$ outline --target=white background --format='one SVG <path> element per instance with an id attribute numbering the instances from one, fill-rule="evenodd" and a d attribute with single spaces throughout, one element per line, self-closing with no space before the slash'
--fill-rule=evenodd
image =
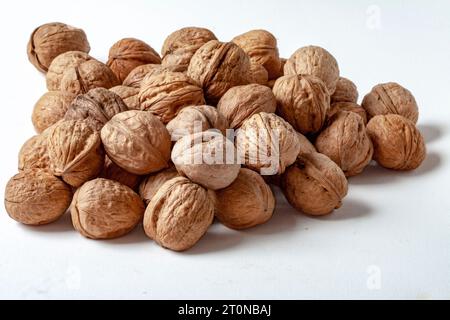
<path id="1" fill-rule="evenodd" d="M 322 45 L 334 54 L 340 64 L 341 74 L 355 81 L 362 96 L 379 82 L 396 81 L 413 91 L 420 106 L 419 126 L 427 141 L 428 157 L 422 167 L 415 172 L 401 173 L 370 167 L 360 176 L 350 180 L 350 192 L 342 208 L 327 218 L 310 218 L 294 212 L 278 194 L 278 208 L 272 220 L 266 225 L 244 232 L 230 231 L 216 224 L 194 249 L 185 253 L 175 253 L 162 249 L 145 237 L 140 227 L 121 239 L 100 242 L 85 239 L 72 229 L 69 215 L 52 225 L 36 228 L 22 226 L 10 219 L 2 207 L 0 211 L 0 298 L 141 298 L 145 299 L 192 298 L 400 298 L 416 299 L 450 298 L 450 195 L 448 181 L 450 177 L 450 139 L 449 135 L 450 111 L 450 6 L 448 1 L 250 1 L 48 1 L 15 1 L 3 3 L 0 14 L 1 64 L 0 88 L 1 94 L 0 136 L 1 144 L 0 190 L 3 196 L 5 183 L 17 170 L 17 154 L 23 142 L 32 135 L 31 112 L 35 102 L 46 90 L 44 78 L 27 62 L 26 45 L 30 33 L 37 25 L 52 21 L 61 21 L 83 28 L 89 37 L 94 57 L 105 60 L 109 47 L 119 38 L 131 36 L 144 40 L 158 50 L 169 33 L 183 26 L 202 26 L 212 29 L 221 40 L 226 41 L 238 34 L 254 28 L 265 28 L 277 35 L 281 56 L 288 57 L 296 48 L 311 44 Z"/>

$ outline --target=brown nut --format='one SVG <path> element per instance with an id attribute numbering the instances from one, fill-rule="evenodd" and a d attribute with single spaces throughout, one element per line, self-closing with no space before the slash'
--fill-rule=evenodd
<path id="1" fill-rule="evenodd" d="M 177 177 L 164 183 L 151 200 L 145 212 L 143 225 L 146 234 L 162 247 L 177 251 L 184 251 L 194 246 L 206 232 L 209 227 L 212 223 L 214 216 L 214 208 L 213 195 L 207 190 L 183 177 Z"/>
<path id="2" fill-rule="evenodd" d="M 148 176 L 140 183 L 139 188 L 139 194 L 142 199 L 147 206 L 151 200 L 161 187 L 164 183 L 176 177 L 180 176 L 178 172 L 174 166 L 154 174 Z"/>
<path id="3" fill-rule="evenodd" d="M 42 96 L 36 103 L 33 110 L 32 117 L 32 121 L 35 129 L 37 133 L 40 133 L 57 122 L 63 118 L 70 104 L 76 96 L 74 94 L 58 91 L 49 91 Z"/>
<path id="4" fill-rule="evenodd" d="M 276 102 L 275 97 L 269 87 L 257 84 L 249 84 L 251 85 L 236 86 L 227 91 L 220 100 L 217 106 L 218 111 L 225 116 L 229 123 L 231 129 L 239 128 L 245 120 L 257 113 L 262 112 L 273 113 L 276 109 Z"/>
<path id="5" fill-rule="evenodd" d="M 70 187 L 46 170 L 38 169 L 28 169 L 21 172 L 10 179 L 5 190 L 5 207 L 7 212 L 12 219 L 27 225 L 41 225 L 50 223 L 56 220 L 65 213 L 70 204 L 72 197 L 72 193 Z"/>
<path id="6" fill-rule="evenodd" d="M 47 148 L 47 141 L 48 131 L 44 131 L 44 132 L 38 135 L 34 136 L 26 141 L 22 147 L 19 153 L 19 157 L 18 166 L 19 171 L 30 169 L 49 169 L 50 163 Z"/>
<path id="7" fill-rule="evenodd" d="M 61 54 L 68 51 L 80 51 L 88 53 L 90 51 L 90 47 L 86 35 L 83 30 L 67 25 L 67 24 L 55 22 L 42 25 L 35 29 L 31 35 L 27 49 L 28 57 L 31 63 L 40 71 L 45 73 L 53 60 L 55 58 Z"/>
<path id="8" fill-rule="evenodd" d="M 122 85 L 124 86 L 136 88 L 140 89 L 143 80 L 149 73 L 156 72 L 163 70 L 161 64 L 144 64 L 146 65 L 141 65 L 133 69 L 124 80 Z"/>
<path id="9" fill-rule="evenodd" d="M 268 84 L 268 75 L 267 71 L 264 67 L 260 65 L 255 63 L 251 63 L 250 69 L 251 77 L 250 83 L 253 83 L 267 86 Z"/>
<path id="10" fill-rule="evenodd" d="M 374 159 L 383 167 L 396 170 L 413 170 L 420 166 L 426 156 L 426 147 L 423 137 L 420 132 L 415 126 L 413 122 L 401 116 L 392 114 L 382 115 L 373 117 L 369 122 L 367 126 L 367 130 L 374 146 Z"/>
<path id="11" fill-rule="evenodd" d="M 139 95 L 140 88 L 129 87 L 122 85 L 119 86 L 116 86 L 110 89 L 109 90 L 113 92 L 119 96 L 123 101 L 125 103 L 129 110 L 140 110 Z"/>
<path id="12" fill-rule="evenodd" d="M 410 91 L 396 83 L 391 82 L 389 83 L 380 84 L 373 87 L 372 91 L 365 96 L 362 103 L 362 107 L 366 110 L 369 119 L 377 115 L 395 114 L 400 115 L 410 120 L 415 124 L 417 123 L 419 114 L 417 103 Z"/>
<path id="13" fill-rule="evenodd" d="M 120 167 L 110 160 L 108 156 L 105 156 L 105 160 L 102 171 L 100 173 L 98 177 L 116 181 L 134 190 L 136 190 L 141 180 L 141 176 L 128 172 Z"/>
<path id="14" fill-rule="evenodd" d="M 296 209 L 306 214 L 318 216 L 319 215 L 325 215 L 340 207 L 342 199 L 346 196 L 348 189 L 347 179 L 342 171 L 333 161 L 323 154 L 317 153 L 301 154 L 293 166 L 288 168 L 282 177 L 281 185 L 285 196 L 289 203 Z"/>
<path id="15" fill-rule="evenodd" d="M 87 182 L 76 191 L 70 208 L 73 226 L 79 233 L 88 238 L 95 239 L 107 239 L 116 238 L 124 235 L 131 231 L 142 219 L 145 208 L 143 203 L 138 194 L 126 186 L 116 181 L 100 178 Z"/>
<path id="16" fill-rule="evenodd" d="M 168 131 L 159 119 L 150 113 L 144 111 L 130 110 L 116 115 L 101 129 L 101 136 L 104 147 L 110 159 L 122 168 L 131 173 L 139 175 L 143 175 L 159 171 L 167 167 L 170 156 L 171 139 Z"/>
<path id="17" fill-rule="evenodd" d="M 346 78 L 342 77 L 340 77 L 337 83 L 335 91 L 332 95 L 331 98 L 331 104 L 342 102 L 357 103 L 358 97 L 359 96 L 356 85 L 350 80 Z"/>
<path id="18" fill-rule="evenodd" d="M 331 119 L 334 115 L 341 111 L 344 111 L 353 112 L 357 114 L 362 118 L 365 125 L 367 125 L 367 115 L 365 109 L 363 108 L 359 105 L 355 103 L 349 102 L 335 102 L 337 103 L 333 103 L 327 113 L 327 119 Z"/>
<path id="19" fill-rule="evenodd" d="M 314 145 L 309 141 L 307 137 L 302 134 L 298 132 L 297 131 L 297 135 L 299 147 L 300 151 L 299 150 L 299 155 L 310 153 L 314 153 L 317 152 L 317 151 Z"/>

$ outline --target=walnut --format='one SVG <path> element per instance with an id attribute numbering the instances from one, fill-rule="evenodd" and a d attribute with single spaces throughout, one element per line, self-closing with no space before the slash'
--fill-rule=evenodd
<path id="1" fill-rule="evenodd" d="M 54 175 L 62 177 L 65 182 L 74 187 L 78 187 L 87 181 L 97 176 L 103 166 L 104 160 L 104 152 L 101 142 L 99 133 L 92 128 L 88 122 L 84 120 L 66 120 L 57 123 L 48 129 L 47 145 L 50 162 L 50 169 Z"/>
<path id="2" fill-rule="evenodd" d="M 104 147 L 110 159 L 122 168 L 131 173 L 143 175 L 159 171 L 167 167 L 170 156 L 171 139 L 168 131 L 159 119 L 150 113 L 136 110 L 130 110 L 116 115 L 101 129 L 101 136 Z"/>
<path id="3" fill-rule="evenodd" d="M 5 193 L 5 207 L 7 212 L 12 219 L 27 225 L 41 225 L 50 223 L 56 220 L 65 213 L 70 204 L 72 197 L 72 193 L 70 187 L 46 170 L 38 169 L 27 169 L 17 174 L 9 180 L 6 186 Z"/>
<path id="4" fill-rule="evenodd" d="M 144 64 L 146 65 L 141 65 L 133 69 L 124 80 L 123 82 L 123 86 L 131 87 L 140 89 L 143 79 L 150 73 L 163 70 L 162 66 L 159 64 Z"/>
<path id="5" fill-rule="evenodd" d="M 326 155 L 339 166 L 347 177 L 354 176 L 362 172 L 365 167 L 369 164 L 372 159 L 373 151 L 373 145 L 368 135 L 362 118 L 354 112 L 340 111 L 332 118 L 329 126 L 323 130 L 317 138 L 315 144 L 317 151 Z"/>
<path id="6" fill-rule="evenodd" d="M 320 47 L 314 46 L 308 46 L 299 49 L 289 58 L 284 67 L 284 75 L 294 75 L 298 74 L 305 75 L 312 75 L 321 79 L 325 84 L 330 95 L 334 94 L 339 78 L 339 68 L 336 59 L 326 50 Z"/>
<path id="7" fill-rule="evenodd" d="M 49 169 L 50 165 L 50 162 L 47 149 L 47 145 L 48 129 L 42 133 L 34 136 L 26 141 L 20 150 L 19 155 L 18 167 L 19 171 L 30 169 Z"/>
<path id="8" fill-rule="evenodd" d="M 252 30 L 236 37 L 232 41 L 244 50 L 248 55 L 252 62 L 262 65 L 267 70 L 269 79 L 277 78 L 280 74 L 280 70 L 281 64 L 278 51 L 276 38 L 269 32 L 265 30 Z"/>
<path id="9" fill-rule="evenodd" d="M 196 85 L 193 81 L 183 73 L 166 71 L 167 72 L 160 72 L 152 73 L 143 80 L 139 95 L 140 106 L 142 110 L 149 111 L 160 118 L 165 125 L 176 116 L 180 109 L 187 106 L 194 105 L 201 105 L 205 103 L 202 89 Z"/>
<path id="10" fill-rule="evenodd" d="M 298 210 L 306 214 L 313 215 L 325 215 L 340 207 L 342 199 L 346 196 L 348 189 L 348 184 L 345 176 L 341 169 L 333 161 L 323 154 L 317 153 L 307 153 L 299 156 L 294 165 L 288 168 L 282 177 L 281 185 L 285 196 L 290 204 Z"/>
<path id="11" fill-rule="evenodd" d="M 85 32 L 81 29 L 75 28 L 66 24 L 57 22 L 42 25 L 35 29 L 31 35 L 28 45 L 27 51 L 30 62 L 40 71 L 46 73 L 49 67 L 54 58 L 67 51 L 80 51 L 88 53 L 90 48 Z"/>
<path id="12" fill-rule="evenodd" d="M 105 156 L 105 160 L 102 171 L 100 173 L 98 177 L 116 181 L 134 190 L 136 190 L 141 180 L 141 176 L 128 172 L 120 167 L 110 160 L 108 156 Z"/>
<path id="13" fill-rule="evenodd" d="M 187 27 L 176 31 L 169 35 L 164 42 L 162 49 L 163 60 L 161 64 L 165 67 L 175 67 L 174 71 L 185 72 L 188 68 L 191 58 L 200 47 L 212 40 L 217 40 L 216 36 L 208 29 L 195 27 Z"/>
<path id="14" fill-rule="evenodd" d="M 420 166 L 426 156 L 426 148 L 424 139 L 420 132 L 415 126 L 413 122 L 401 116 L 392 114 L 382 115 L 373 117 L 369 122 L 367 126 L 367 130 L 369 135 L 372 140 L 374 147 L 374 159 L 383 167 L 396 170 L 413 170 Z"/>
<path id="15" fill-rule="evenodd" d="M 173 141 L 177 141 L 183 136 L 212 129 L 216 129 L 225 135 L 228 127 L 228 121 L 217 109 L 211 106 L 203 105 L 201 106 L 192 106 L 183 108 L 174 119 L 171 120 L 166 126 L 170 134 Z"/>
<path id="16" fill-rule="evenodd" d="M 121 98 L 113 92 L 104 88 L 95 88 L 86 93 L 87 94 L 78 95 L 69 107 L 64 117 L 65 120 L 81 120 L 86 119 L 96 130 L 100 130 L 114 115 L 128 110 L 128 108 Z"/>
<path id="17" fill-rule="evenodd" d="M 216 190 L 224 188 L 230 185 L 236 178 L 239 172 L 240 166 L 236 160 L 236 151 L 233 143 L 220 133 L 213 131 L 206 131 L 184 136 L 174 144 L 171 158 L 177 169 L 180 174 L 201 185 L 209 189 Z"/>
<path id="18" fill-rule="evenodd" d="M 76 96 L 72 94 L 64 92 L 56 91 L 49 91 L 42 96 L 36 103 L 33 110 L 32 117 L 32 121 L 35 129 L 37 133 L 40 133 L 57 122 L 63 118 L 70 104 Z"/>
<path id="19" fill-rule="evenodd" d="M 340 76 L 336 86 L 335 92 L 332 94 L 331 99 L 331 104 L 342 102 L 357 103 L 358 97 L 359 96 L 356 85 L 350 80 L 346 78 Z"/>
<path id="20" fill-rule="evenodd" d="M 297 134 L 291 125 L 275 114 L 271 113 L 260 112 L 245 120 L 236 134 L 236 143 L 240 160 L 246 167 L 259 172 L 263 175 L 271 175 L 283 173 L 287 167 L 293 163 L 299 153 L 299 146 Z"/>
<path id="21" fill-rule="evenodd" d="M 176 177 L 180 176 L 175 167 L 171 167 L 169 168 L 154 174 L 148 176 L 140 183 L 139 188 L 139 194 L 143 200 L 146 205 L 148 205 L 154 196 L 164 183 Z"/>
<path id="22" fill-rule="evenodd" d="M 417 123 L 419 114 L 417 104 L 414 97 L 410 91 L 396 83 L 391 82 L 389 83 L 379 84 L 372 88 L 372 91 L 365 96 L 362 103 L 362 107 L 366 110 L 369 119 L 377 115 L 396 114 L 400 115 L 410 120 L 415 124 Z"/>
<path id="23" fill-rule="evenodd" d="M 365 109 L 363 108 L 359 105 L 355 103 L 349 102 L 336 102 L 331 105 L 331 106 L 327 113 L 327 118 L 330 119 L 337 113 L 341 111 L 344 111 L 353 112 L 357 114 L 362 118 L 365 125 L 367 124 L 367 115 Z"/>
<path id="24" fill-rule="evenodd" d="M 268 73 L 266 69 L 263 66 L 256 63 L 251 63 L 250 68 L 251 78 L 250 82 L 263 85 L 267 85 L 269 80 L 268 79 Z"/>
<path id="25" fill-rule="evenodd" d="M 140 110 L 139 95 L 140 88 L 128 87 L 123 85 L 119 85 L 114 87 L 110 89 L 109 90 L 120 96 L 124 103 L 125 103 L 129 110 Z"/>
<path id="26" fill-rule="evenodd" d="M 141 65 L 150 64 L 161 64 L 161 59 L 158 53 L 154 49 L 144 42 L 140 40 L 132 38 L 126 38 L 118 41 L 112 46 L 109 52 L 109 57 L 107 64 L 118 78 L 121 84 L 132 70 Z"/>
<path id="27" fill-rule="evenodd" d="M 308 134 L 315 133 L 321 130 L 325 123 L 326 119 L 326 115 L 329 108 L 330 98 L 326 87 L 323 81 L 314 76 L 306 75 L 288 75 L 280 78 L 276 81 L 273 90 L 277 103 L 277 107 L 278 113 L 298 131 L 304 134 Z"/>
<path id="28" fill-rule="evenodd" d="M 275 198 L 270 188 L 259 174 L 249 169 L 241 168 L 237 179 L 231 185 L 226 188 L 216 192 L 215 211 L 216 217 L 226 226 L 233 229 L 244 229 L 253 227 L 267 222 L 272 216 L 275 205 Z"/>
<path id="29" fill-rule="evenodd" d="M 212 223 L 214 216 L 214 205 L 213 196 L 210 191 L 194 183 L 183 177 L 178 177 L 165 182 L 152 198 L 145 212 L 143 225 L 146 235 L 163 247 L 177 251 L 183 251 L 188 249 L 195 245 L 206 232 L 209 227 Z"/>
<path id="30" fill-rule="evenodd" d="M 200 84 L 205 93 L 206 100 L 214 106 L 224 94 L 231 88 L 235 86 L 247 84 L 251 81 L 250 59 L 242 49 L 233 43 L 223 43 L 215 40 L 211 40 L 196 51 L 192 58 L 187 71 L 187 75 Z"/>
<path id="31" fill-rule="evenodd" d="M 273 113 L 276 109 L 276 102 L 275 97 L 269 87 L 257 84 L 249 84 L 251 85 L 236 86 L 227 91 L 220 100 L 217 107 L 218 111 L 225 116 L 229 123 L 231 128 L 239 128 L 246 119 L 257 113 L 262 112 Z"/>
<path id="32" fill-rule="evenodd" d="M 87 182 L 77 190 L 70 207 L 72 221 L 74 228 L 84 236 L 93 239 L 107 239 L 116 238 L 124 235 L 129 232 L 142 220 L 145 208 L 143 203 L 138 194 L 126 186 L 116 181 L 100 178 Z"/>
<path id="33" fill-rule="evenodd" d="M 309 141 L 307 137 L 306 137 L 302 134 L 298 132 L 297 131 L 297 135 L 299 147 L 299 155 L 302 155 L 308 153 L 313 153 L 317 152 L 317 151 L 314 145 Z"/>

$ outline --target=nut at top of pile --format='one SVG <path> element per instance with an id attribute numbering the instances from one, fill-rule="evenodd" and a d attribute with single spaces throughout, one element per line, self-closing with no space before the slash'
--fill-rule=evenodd
<path id="1" fill-rule="evenodd" d="M 32 121 L 35 129 L 37 133 L 40 133 L 57 122 L 63 118 L 67 110 L 74 99 L 75 95 L 66 92 L 56 91 L 49 91 L 44 94 L 36 103 L 33 110 L 32 117 Z"/>

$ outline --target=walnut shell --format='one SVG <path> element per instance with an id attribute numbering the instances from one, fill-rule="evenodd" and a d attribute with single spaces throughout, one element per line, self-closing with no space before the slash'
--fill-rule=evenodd
<path id="1" fill-rule="evenodd" d="M 17 174 L 9 180 L 6 186 L 5 193 L 5 207 L 7 212 L 12 219 L 27 225 L 41 225 L 50 223 L 56 220 L 65 213 L 70 204 L 72 197 L 72 193 L 70 187 L 46 170 L 38 169 L 27 169 Z"/>
<path id="2" fill-rule="evenodd" d="M 332 160 L 341 168 L 347 177 L 354 176 L 362 172 L 365 167 L 369 164 L 372 159 L 373 153 L 373 145 L 368 135 L 362 118 L 354 112 L 340 111 L 332 118 L 329 126 L 323 130 L 317 138 L 315 144 L 317 151 L 328 156 Z"/>
<path id="3" fill-rule="evenodd" d="M 231 128 L 239 128 L 246 119 L 257 113 L 262 112 L 273 113 L 276 109 L 276 102 L 275 97 L 269 87 L 257 84 L 248 84 L 250 85 L 237 86 L 232 88 L 226 92 L 220 100 L 217 106 L 218 111 L 225 116 L 229 123 Z"/>
<path id="4" fill-rule="evenodd" d="M 74 100 L 75 96 L 74 94 L 58 91 L 49 91 L 42 96 L 36 103 L 33 110 L 32 117 L 32 121 L 35 129 L 37 133 L 40 133 L 57 122 L 63 118 L 70 104 Z"/>
<path id="5" fill-rule="evenodd" d="M 188 249 L 195 245 L 206 232 L 209 227 L 212 223 L 214 216 L 214 204 L 213 197 L 209 191 L 183 177 L 178 177 L 165 182 L 151 200 L 145 212 L 143 225 L 146 235 L 163 247 L 177 251 L 183 251 Z"/>
<path id="6" fill-rule="evenodd" d="M 215 216 L 226 226 L 232 229 L 247 229 L 267 222 L 272 216 L 275 205 L 275 198 L 270 188 L 259 174 L 249 169 L 241 168 L 237 179 L 231 185 L 226 188 L 216 192 L 215 211 Z"/>
<path id="7" fill-rule="evenodd" d="M 92 127 L 99 131 L 114 115 L 128 110 L 127 106 L 120 97 L 120 96 L 111 91 L 104 88 L 95 88 L 86 93 L 87 94 L 78 95 L 69 107 L 64 117 L 65 120 L 84 120 L 84 119 L 90 123 Z"/>
<path id="8" fill-rule="evenodd" d="M 294 75 L 298 74 L 305 75 L 312 75 L 321 79 L 325 84 L 330 95 L 334 94 L 339 78 L 339 68 L 336 59 L 326 50 L 317 46 L 308 46 L 299 49 L 289 58 L 284 67 L 284 75 Z"/>
<path id="9" fill-rule="evenodd" d="M 167 167 L 170 156 L 171 139 L 168 131 L 159 119 L 150 113 L 144 111 L 130 110 L 116 115 L 101 129 L 101 136 L 104 147 L 110 159 L 122 168 L 131 173 L 142 175 L 159 171 Z"/>
<path id="10" fill-rule="evenodd" d="M 251 81 L 252 74 L 250 68 L 250 60 L 246 53 L 238 46 L 233 43 L 224 43 L 214 40 L 207 43 L 197 50 L 192 58 L 187 71 L 187 75 L 200 84 L 204 91 L 206 100 L 214 106 L 224 94 L 231 88 L 235 86 L 247 84 Z"/>
<path id="11" fill-rule="evenodd" d="M 346 177 L 340 168 L 333 161 L 323 154 L 317 153 L 304 154 L 299 156 L 294 165 L 288 168 L 282 177 L 281 185 L 285 196 L 289 203 L 296 209 L 306 214 L 318 216 L 319 215 L 325 215 L 330 213 L 341 206 L 342 200 L 346 195 L 348 191 L 348 185 Z"/>
<path id="12" fill-rule="evenodd" d="M 149 111 L 158 117 L 165 125 L 174 118 L 183 107 L 194 105 L 201 105 L 205 103 L 202 89 L 195 84 L 192 79 L 182 73 L 166 71 L 162 72 L 152 73 L 144 78 L 139 94 L 140 106 L 142 110 Z"/>
<path id="13" fill-rule="evenodd" d="M 146 65 L 141 65 L 133 69 L 124 80 L 123 82 L 123 86 L 126 86 L 140 89 L 143 79 L 150 73 L 163 70 L 162 66 L 159 64 L 144 64 Z"/>
<path id="14" fill-rule="evenodd" d="M 73 226 L 79 233 L 88 238 L 95 239 L 107 239 L 116 238 L 124 235 L 129 232 L 142 220 L 145 208 L 143 203 L 138 194 L 126 186 L 116 181 L 100 178 L 87 182 L 76 191 L 70 208 Z"/>
<path id="15" fill-rule="evenodd" d="M 140 110 L 139 93 L 140 89 L 139 88 L 129 87 L 122 85 L 118 86 L 116 86 L 110 89 L 109 90 L 113 92 L 119 96 L 123 101 L 125 103 L 129 110 Z"/>
<path id="16" fill-rule="evenodd" d="M 144 42 L 140 40 L 132 38 L 127 38 L 117 41 L 110 49 L 107 64 L 111 69 L 119 80 L 121 84 L 132 70 L 141 65 L 150 64 L 161 64 L 161 58 L 157 52 L 154 49 Z"/>
<path id="17" fill-rule="evenodd" d="M 358 97 L 359 96 L 356 85 L 350 80 L 346 78 L 340 76 L 336 86 L 335 92 L 332 94 L 331 99 L 331 104 L 341 102 L 357 103 Z"/>
<path id="18" fill-rule="evenodd" d="M 315 147 L 309 140 L 309 139 L 302 134 L 298 132 L 297 131 L 297 135 L 299 147 L 299 155 L 301 155 L 309 153 L 313 153 L 317 152 L 316 148 Z"/>
<path id="19" fill-rule="evenodd" d="M 178 172 L 174 166 L 154 174 L 148 176 L 140 183 L 139 188 L 139 194 L 142 199 L 147 206 L 151 200 L 161 187 L 164 183 L 176 177 L 180 176 Z"/>
<path id="20" fill-rule="evenodd" d="M 288 75 L 280 78 L 276 81 L 273 90 L 277 103 L 277 112 L 298 131 L 304 134 L 308 134 L 315 133 L 321 130 L 325 123 L 327 113 L 330 103 L 330 97 L 324 83 L 318 77 L 307 75 Z"/>
<path id="21" fill-rule="evenodd" d="M 389 83 L 379 84 L 372 88 L 372 91 L 365 96 L 362 103 L 362 107 L 366 110 L 369 119 L 377 115 L 396 114 L 400 115 L 410 120 L 415 124 L 417 123 L 419 114 L 417 104 L 414 97 L 409 90 L 396 83 L 391 82 Z"/>
<path id="22" fill-rule="evenodd" d="M 85 32 L 81 29 L 75 28 L 66 24 L 56 22 L 42 25 L 35 29 L 31 35 L 27 49 L 28 57 L 31 63 L 40 71 L 46 73 L 49 67 L 54 58 L 67 51 L 80 51 L 88 53 L 90 48 Z"/>
<path id="23" fill-rule="evenodd" d="M 255 63 L 251 63 L 250 69 L 251 77 L 250 83 L 254 83 L 263 85 L 267 85 L 269 80 L 268 79 L 268 73 L 266 69 L 261 65 Z"/>
<path id="24" fill-rule="evenodd" d="M 47 145 L 48 130 L 40 134 L 32 137 L 26 141 L 20 150 L 19 154 L 18 169 L 20 171 L 31 169 L 49 169 L 50 165 L 49 154 L 48 156 Z"/>
<path id="25" fill-rule="evenodd" d="M 78 187 L 87 181 L 97 176 L 102 168 L 104 161 L 104 152 L 101 142 L 99 133 L 84 120 L 68 120 L 59 122 L 48 129 L 47 145 L 50 162 L 50 169 L 54 175 L 62 177 L 65 182 L 74 187 Z"/>
<path id="26" fill-rule="evenodd" d="M 236 143 L 240 160 L 246 167 L 259 172 L 263 175 L 271 175 L 283 173 L 287 167 L 293 163 L 299 153 L 300 146 L 298 142 L 298 137 L 296 132 L 292 126 L 280 117 L 272 113 L 260 112 L 245 120 L 236 134 Z"/>
<path id="27" fill-rule="evenodd" d="M 233 143 L 221 134 L 215 131 L 206 131 L 184 136 L 174 144 L 172 152 L 172 161 L 180 174 L 187 177 L 194 182 L 199 184 L 209 189 L 216 190 L 224 188 L 230 185 L 236 178 L 239 172 L 240 166 L 236 160 L 236 151 Z"/>
<path id="28" fill-rule="evenodd" d="M 341 111 L 344 111 L 353 112 L 357 114 L 362 118 L 365 125 L 367 125 L 367 115 L 365 109 L 363 108 L 359 105 L 355 103 L 349 102 L 336 102 L 331 105 L 331 106 L 327 113 L 327 118 L 330 119 L 336 114 Z"/>
<path id="29" fill-rule="evenodd" d="M 128 172 L 120 167 L 110 160 L 108 156 L 105 156 L 105 160 L 102 171 L 100 173 L 98 177 L 116 181 L 134 190 L 136 190 L 139 185 L 141 180 L 141 176 Z"/>
<path id="30" fill-rule="evenodd" d="M 367 130 L 374 146 L 374 159 L 383 167 L 396 170 L 413 170 L 420 166 L 426 156 L 426 148 L 424 139 L 420 132 L 415 126 L 413 122 L 401 116 L 392 114 L 382 115 L 373 117 L 369 122 L 367 126 Z"/>

